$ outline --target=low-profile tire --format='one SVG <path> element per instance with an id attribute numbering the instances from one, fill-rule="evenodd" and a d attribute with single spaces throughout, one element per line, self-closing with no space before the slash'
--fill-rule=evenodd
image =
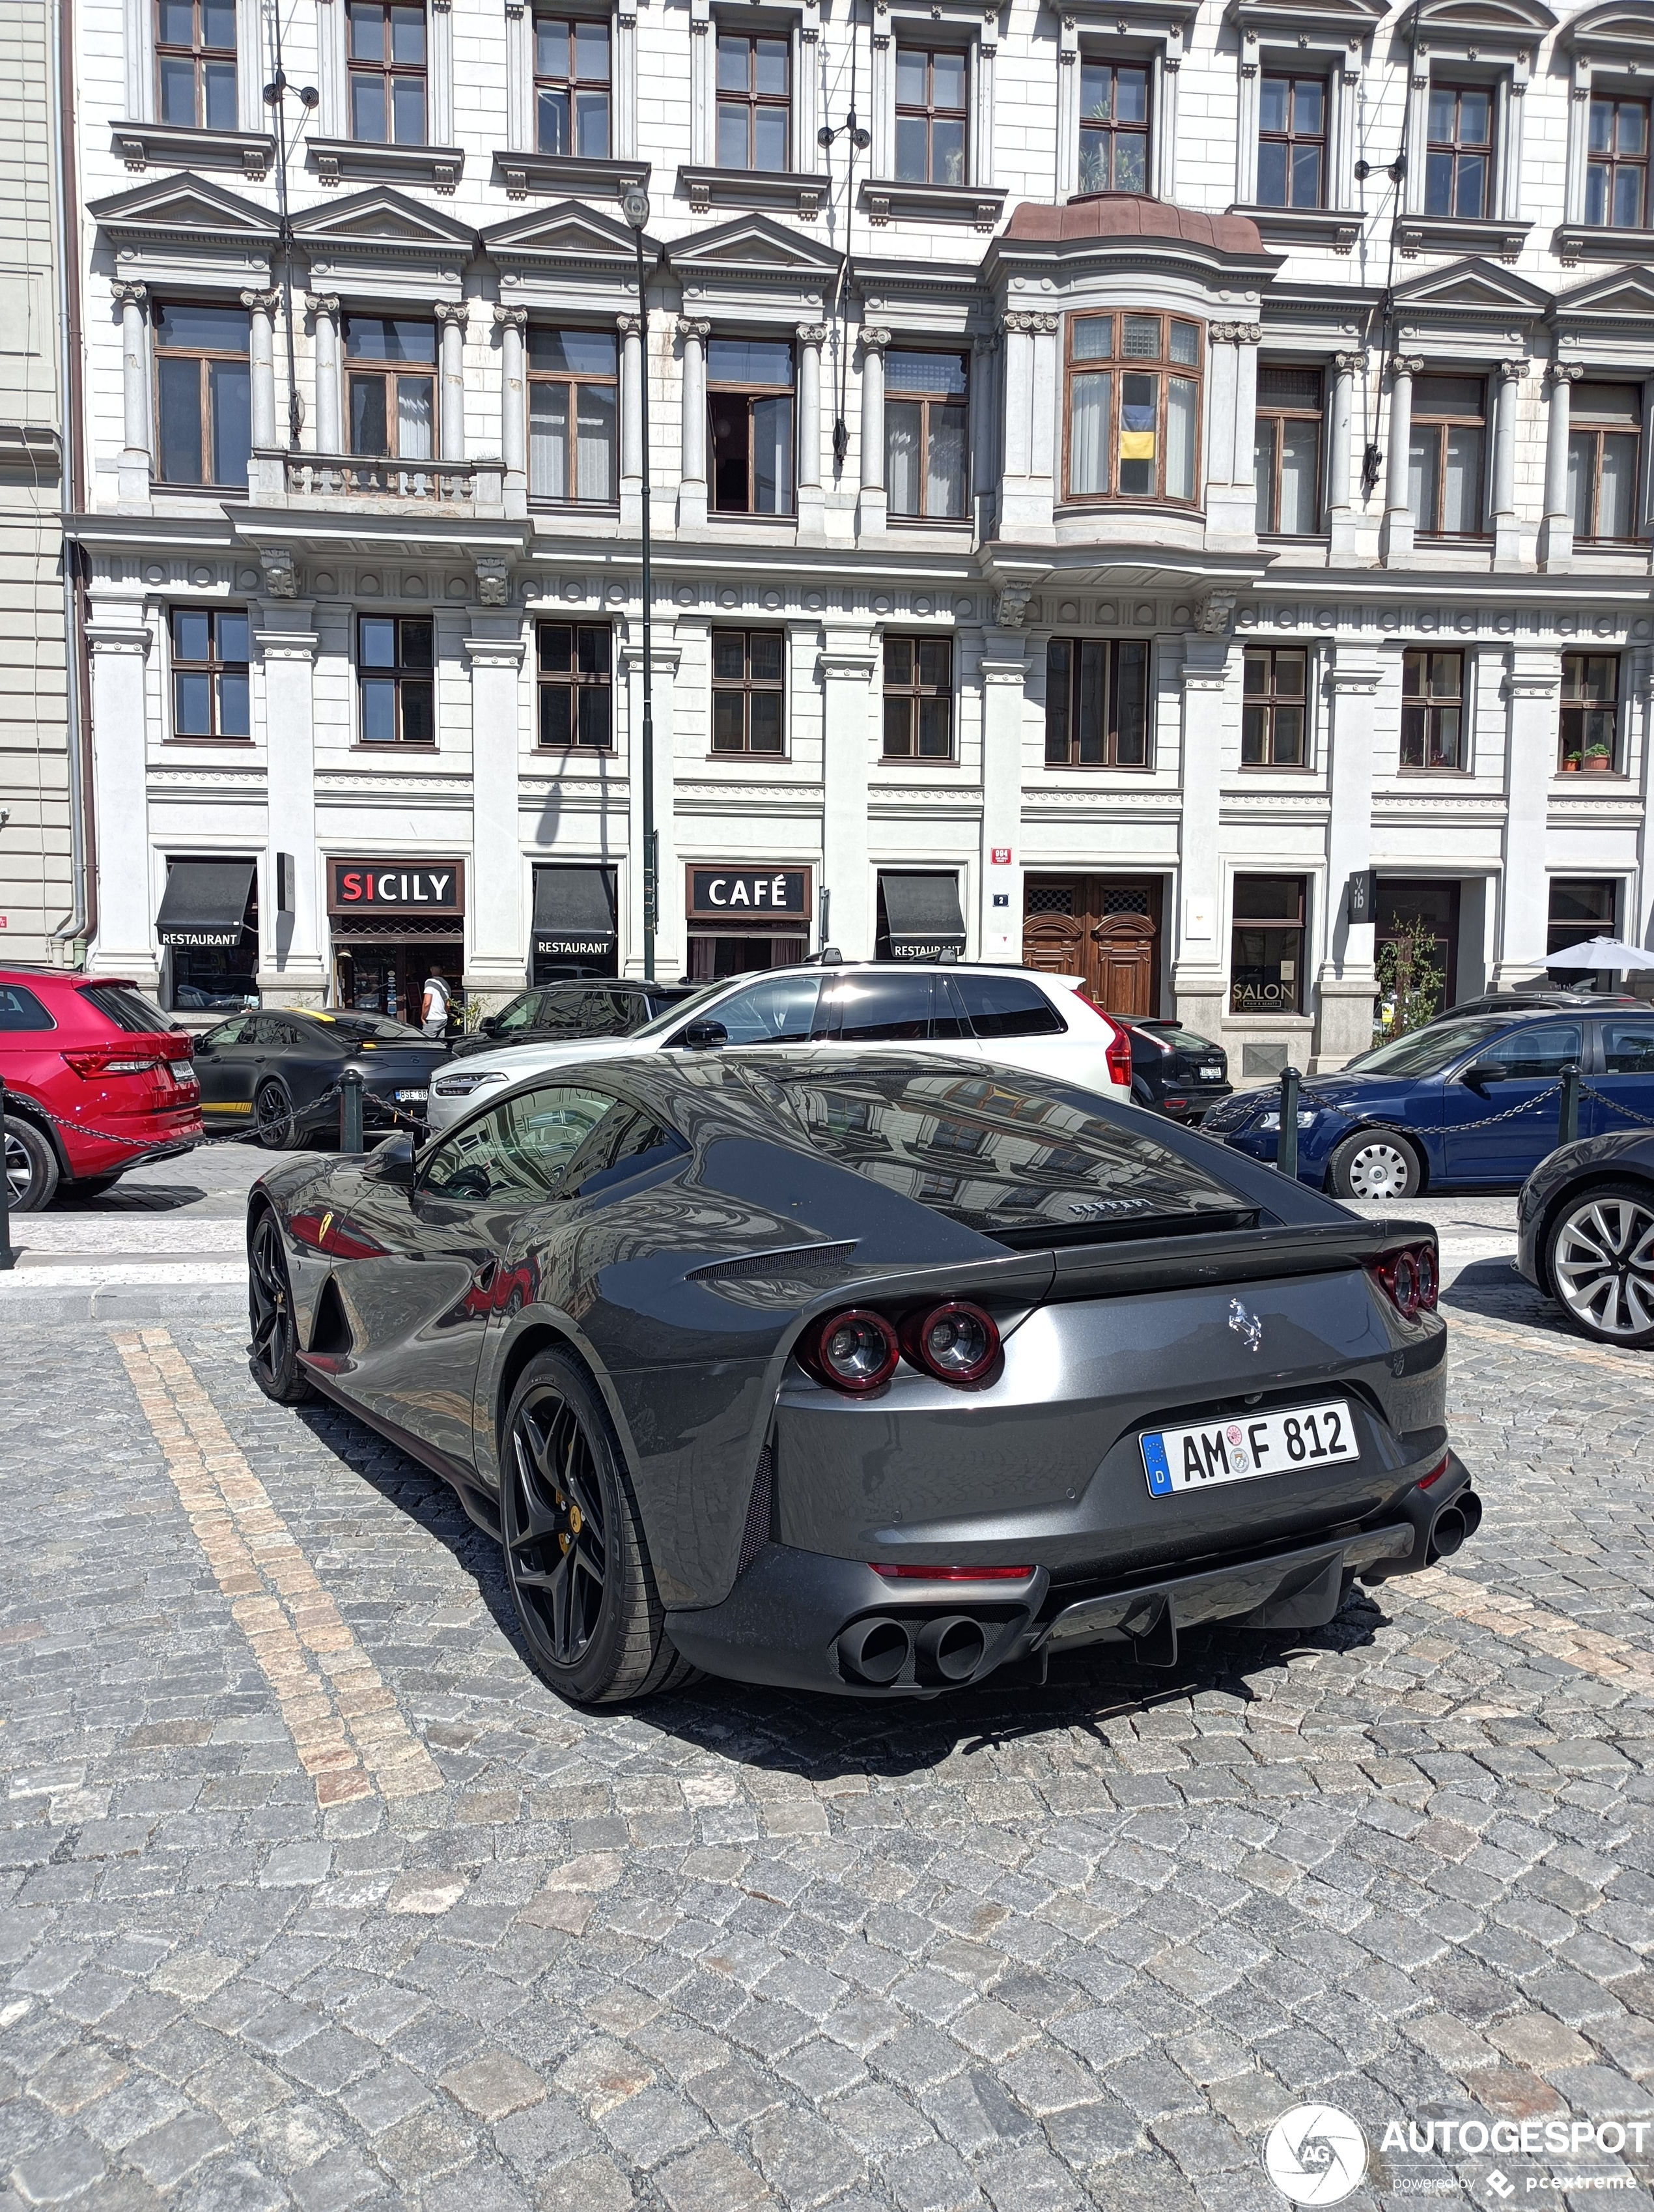
<path id="1" fill-rule="evenodd" d="M 536 1668 L 552 1687 L 572 1703 L 593 1706 L 639 1699 L 692 1678 L 669 1638 L 628 1470 L 606 1408 L 585 1368 L 569 1353 L 552 1350 L 532 1358 L 516 1383 L 502 1427 L 501 1527 L 506 1576 Z"/>
<path id="2" fill-rule="evenodd" d="M 3 1118 L 4 1166 L 9 1185 L 10 1211 L 16 1212 L 40 1212 L 50 1205 L 59 1186 L 59 1166 L 51 1143 L 31 1122 L 9 1114 Z"/>
<path id="3" fill-rule="evenodd" d="M 1418 1151 L 1409 1139 L 1389 1127 L 1374 1127 L 1356 1132 L 1335 1148 L 1329 1167 L 1333 1192 L 1341 1198 L 1367 1200 L 1416 1197 L 1423 1182 L 1422 1164 Z"/>
<path id="4" fill-rule="evenodd" d="M 316 1393 L 299 1362 L 296 1323 L 294 1313 L 290 1278 L 279 1226 L 273 1213 L 266 1210 L 261 1213 L 249 1239 L 249 1367 L 254 1380 L 267 1396 L 281 1405 L 294 1406 L 307 1402 Z"/>
<path id="5" fill-rule="evenodd" d="M 279 1078 L 268 1078 L 259 1083 L 255 1095 L 253 1124 L 257 1141 L 268 1150 L 293 1149 L 298 1142 L 292 1097 L 285 1084 Z"/>
<path id="6" fill-rule="evenodd" d="M 1575 1329 L 1598 1342 L 1633 1348 L 1654 1346 L 1654 1186 L 1625 1180 L 1592 1188 L 1561 1206 L 1547 1232 L 1545 1263 L 1554 1297 Z"/>

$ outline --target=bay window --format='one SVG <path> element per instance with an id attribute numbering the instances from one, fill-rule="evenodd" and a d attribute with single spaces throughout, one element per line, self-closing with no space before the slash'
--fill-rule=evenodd
<path id="1" fill-rule="evenodd" d="M 1074 315 L 1068 321 L 1067 495 L 1071 499 L 1154 499 L 1191 504 L 1196 497 L 1199 420 L 1200 325 L 1169 314 L 1129 313 Z"/>

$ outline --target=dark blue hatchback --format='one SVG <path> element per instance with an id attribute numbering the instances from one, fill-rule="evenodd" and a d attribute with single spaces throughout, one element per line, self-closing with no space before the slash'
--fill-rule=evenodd
<path id="1" fill-rule="evenodd" d="M 1645 1012 L 1450 1018 L 1376 1048 L 1334 1074 L 1306 1079 L 1299 1115 L 1299 1178 L 1343 1198 L 1407 1197 L 1430 1185 L 1518 1187 L 1558 1142 L 1559 1079 L 1568 1065 L 1578 1065 L 1592 1095 L 1581 1096 L 1578 1133 L 1581 1138 L 1636 1126 L 1633 1115 L 1654 1116 L 1654 1006 Z M 1203 1130 L 1257 1159 L 1273 1161 L 1279 1138 L 1279 1093 L 1273 1089 L 1239 1094 L 1213 1107 Z"/>

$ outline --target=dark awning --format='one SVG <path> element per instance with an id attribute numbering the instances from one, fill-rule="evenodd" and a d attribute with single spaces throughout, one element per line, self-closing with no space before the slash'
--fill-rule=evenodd
<path id="1" fill-rule="evenodd" d="M 244 933 L 256 866 L 251 860 L 224 861 L 182 859 L 172 862 L 157 921 L 160 944 L 171 948 L 232 948 L 239 945 Z"/>
<path id="2" fill-rule="evenodd" d="M 533 920 L 534 952 L 542 957 L 603 957 L 615 951 L 617 942 L 614 871 L 603 866 L 556 866 L 536 868 Z"/>
<path id="3" fill-rule="evenodd" d="M 880 873 L 879 884 L 882 917 L 892 957 L 918 960 L 934 959 L 945 951 L 962 952 L 966 945 L 966 934 L 954 873 Z"/>

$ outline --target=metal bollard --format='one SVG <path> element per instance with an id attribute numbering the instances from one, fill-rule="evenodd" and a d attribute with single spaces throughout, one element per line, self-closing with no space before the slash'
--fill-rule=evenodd
<path id="1" fill-rule="evenodd" d="M 17 1255 L 9 1243 L 10 1197 L 9 1178 L 4 1158 L 4 1121 L 5 1094 L 3 1080 L 0 1079 L 0 1272 L 11 1271 L 15 1267 Z"/>
<path id="2" fill-rule="evenodd" d="M 363 1101 L 364 1092 L 363 1078 L 358 1071 L 348 1069 L 340 1079 L 340 1147 L 344 1153 L 360 1153 L 365 1150 Z"/>
<path id="3" fill-rule="evenodd" d="M 1581 1073 L 1578 1065 L 1571 1063 L 1562 1069 L 1560 1081 L 1561 1087 L 1559 1110 L 1558 1146 L 1566 1145 L 1577 1139 L 1578 1131 L 1578 1117 Z"/>
<path id="4" fill-rule="evenodd" d="M 1299 1070 L 1289 1064 L 1282 1070 L 1280 1079 L 1281 1097 L 1281 1116 L 1275 1165 L 1279 1172 L 1296 1179 L 1298 1166 L 1298 1103 L 1300 1078 Z"/>

